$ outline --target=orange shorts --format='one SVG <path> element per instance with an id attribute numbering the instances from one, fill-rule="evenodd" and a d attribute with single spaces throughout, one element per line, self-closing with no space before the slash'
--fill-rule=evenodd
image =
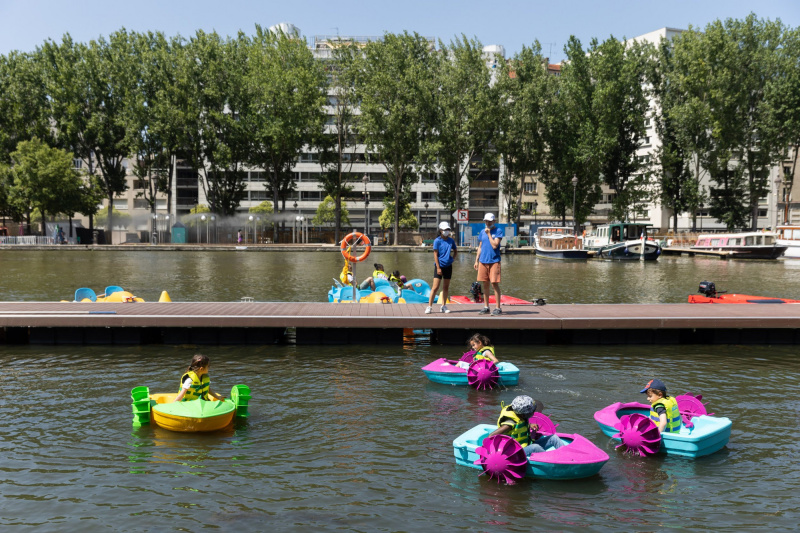
<path id="1" fill-rule="evenodd" d="M 478 268 L 477 281 L 481 282 L 500 283 L 501 279 L 501 269 L 500 262 L 486 264 L 484 263 L 478 263 Z"/>

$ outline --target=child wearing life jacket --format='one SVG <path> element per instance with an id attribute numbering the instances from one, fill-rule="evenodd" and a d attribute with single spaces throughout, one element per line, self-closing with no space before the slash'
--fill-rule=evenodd
<path id="1" fill-rule="evenodd" d="M 476 333 L 468 340 L 468 344 L 474 353 L 473 358 L 471 362 L 460 361 L 456 366 L 463 368 L 469 368 L 470 363 L 480 360 L 489 360 L 495 364 L 499 364 L 499 361 L 495 355 L 495 350 L 489 338 L 482 334 Z"/>
<path id="2" fill-rule="evenodd" d="M 210 390 L 210 377 L 208 373 L 209 365 L 209 359 L 206 355 L 196 354 L 192 359 L 187 371 L 181 377 L 180 391 L 175 400 L 175 402 L 194 400 L 200 398 L 208 401 L 210 395 L 218 400 L 223 401 L 224 397 Z"/>
<path id="3" fill-rule="evenodd" d="M 649 417 L 658 428 L 660 434 L 666 432 L 670 433 L 680 431 L 681 425 L 681 417 L 678 405 L 676 399 L 668 395 L 666 386 L 660 379 L 651 379 L 640 392 L 645 394 L 651 406 Z"/>
<path id="4" fill-rule="evenodd" d="M 535 440 L 531 437 L 531 429 L 535 433 L 538 429 L 538 424 L 530 424 L 529 419 L 537 410 L 541 411 L 544 407 L 542 403 L 534 400 L 530 396 L 522 395 L 517 397 L 507 406 L 501 405 L 501 412 L 497 421 L 498 428 L 492 432 L 489 436 L 506 434 L 512 437 L 520 444 L 527 455 L 543 452 L 550 448 L 555 449 L 567 444 L 556 435 L 541 436 Z"/>

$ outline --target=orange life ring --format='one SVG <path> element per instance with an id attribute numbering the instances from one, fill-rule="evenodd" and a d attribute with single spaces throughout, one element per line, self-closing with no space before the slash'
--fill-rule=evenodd
<path id="1" fill-rule="evenodd" d="M 341 243 L 341 253 L 348 261 L 356 263 L 365 260 L 369 255 L 371 251 L 371 243 L 368 237 L 359 232 L 354 232 L 344 237 Z M 349 253 L 347 249 L 348 246 L 353 246 L 361 242 L 363 242 L 366 246 L 365 250 L 360 256 L 356 257 Z"/>

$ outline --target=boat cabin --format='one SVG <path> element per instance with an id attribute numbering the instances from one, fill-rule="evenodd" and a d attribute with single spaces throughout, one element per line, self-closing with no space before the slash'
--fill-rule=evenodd
<path id="1" fill-rule="evenodd" d="M 717 249 L 765 246 L 774 246 L 776 243 L 776 234 L 772 233 L 758 232 L 747 232 L 749 233 L 725 234 L 712 234 L 699 236 L 696 243 L 692 248 Z"/>
<path id="2" fill-rule="evenodd" d="M 648 231 L 652 230 L 652 224 L 640 223 L 615 222 L 600 226 L 594 231 L 593 235 L 587 238 L 586 247 L 595 247 L 612 245 L 618 243 L 623 243 L 628 241 L 641 240 L 643 235 L 647 236 Z"/>
<path id="3" fill-rule="evenodd" d="M 569 250 L 582 249 L 583 245 L 583 241 L 582 237 L 574 235 L 574 228 L 565 227 L 541 226 L 537 229 L 537 238 L 540 247 L 552 250 Z"/>

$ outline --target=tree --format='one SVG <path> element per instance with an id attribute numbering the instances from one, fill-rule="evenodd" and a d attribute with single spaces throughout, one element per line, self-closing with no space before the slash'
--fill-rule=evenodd
<path id="1" fill-rule="evenodd" d="M 323 169 L 320 187 L 334 202 L 334 242 L 339 243 L 342 224 L 349 225 L 349 219 L 342 215 L 343 199 L 353 191 L 349 184 L 354 178 L 351 170 L 356 157 L 357 136 L 358 104 L 355 88 L 358 60 L 362 51 L 352 43 L 339 42 L 334 45 L 332 60 L 326 61 L 324 68 L 328 75 L 328 106 L 334 122 L 318 143 L 320 147 L 320 163 Z"/>
<path id="2" fill-rule="evenodd" d="M 599 119 L 594 109 L 596 86 L 594 82 L 590 58 L 578 39 L 572 36 L 565 47 L 567 61 L 562 65 L 561 74 L 556 80 L 549 100 L 552 110 L 546 114 L 545 136 L 547 148 L 540 178 L 546 189 L 546 197 L 551 213 L 562 216 L 562 224 L 566 226 L 566 212 L 572 209 L 574 195 L 576 207 L 575 219 L 579 223 L 586 219 L 601 196 L 600 155 L 597 141 L 599 128 Z M 573 176 L 579 180 L 574 188 L 572 182 Z"/>
<path id="3" fill-rule="evenodd" d="M 127 229 L 132 219 L 130 214 L 121 212 L 115 208 L 112 208 L 112 214 L 110 218 L 107 210 L 101 211 L 97 216 L 97 226 L 105 229 L 110 235 L 114 228 L 118 228 Z"/>
<path id="4" fill-rule="evenodd" d="M 765 91 L 765 97 L 769 102 L 768 108 L 771 122 L 771 127 L 776 129 L 781 135 L 783 145 L 789 147 L 791 164 L 788 174 L 783 176 L 784 181 L 791 182 L 795 175 L 800 154 L 800 27 L 785 31 L 782 47 L 778 51 L 778 58 L 776 74 L 767 84 Z M 786 188 L 791 191 L 791 184 Z M 791 202 L 788 197 L 785 202 Z"/>
<path id="5" fill-rule="evenodd" d="M 267 174 L 267 189 L 272 191 L 273 203 L 276 209 L 282 199 L 280 211 L 285 211 L 285 200 L 294 187 L 294 173 L 289 169 L 301 154 L 323 130 L 325 119 L 323 108 L 325 101 L 325 79 L 321 67 L 315 61 L 304 40 L 281 32 L 275 33 L 256 25 L 256 34 L 249 43 L 247 84 L 248 92 L 248 105 L 242 118 L 252 143 L 249 162 L 254 166 L 264 169 Z M 277 227 L 274 227 L 273 239 L 277 242 Z"/>
<path id="6" fill-rule="evenodd" d="M 434 95 L 433 124 L 422 150 L 431 166 L 440 170 L 437 182 L 439 201 L 444 204 L 445 210 L 451 211 L 463 208 L 468 194 L 469 184 L 477 174 L 470 173 L 470 162 L 474 160 L 484 160 L 484 155 L 489 155 L 490 144 L 497 126 L 498 96 L 492 85 L 492 76 L 484 57 L 482 44 L 477 40 L 462 35 L 447 46 L 440 41 L 440 51 L 433 66 L 436 89 Z M 494 161 L 493 157 L 485 159 Z M 501 71 L 500 77 L 506 73 Z"/>
<path id="7" fill-rule="evenodd" d="M 400 212 L 401 217 L 399 223 L 395 225 L 394 216 L 398 211 L 396 210 L 391 202 L 386 201 L 384 210 L 379 217 L 379 224 L 382 229 L 399 228 L 410 230 L 416 230 L 419 226 L 419 222 L 417 218 L 411 210 L 410 206 L 407 203 Z"/>
<path id="8" fill-rule="evenodd" d="M 346 226 L 350 226 L 349 213 L 345 205 L 341 205 L 337 214 L 337 207 L 336 202 L 329 194 L 318 206 L 315 216 L 311 222 L 316 226 L 323 226 L 340 224 Z M 335 242 L 339 243 L 338 238 Z"/>
<path id="9" fill-rule="evenodd" d="M 72 166 L 73 155 L 63 150 L 49 147 L 37 138 L 20 142 L 16 151 L 11 153 L 10 185 L 8 192 L 9 203 L 13 204 L 19 212 L 30 214 L 36 207 L 41 214 L 42 233 L 45 233 L 47 214 L 54 215 L 61 212 L 74 210 L 76 206 L 66 203 L 77 199 L 82 184 L 81 180 Z"/>
<path id="10" fill-rule="evenodd" d="M 404 195 L 418 179 L 417 170 L 414 165 L 420 159 L 422 147 L 433 123 L 434 97 L 436 90 L 434 82 L 436 60 L 430 50 L 431 44 L 421 36 L 405 32 L 399 35 L 387 33 L 382 41 L 371 42 L 366 45 L 363 59 L 356 82 L 361 114 L 358 130 L 367 147 L 372 161 L 383 164 L 386 169 L 386 188 L 389 200 L 395 211 L 392 217 L 394 238 L 392 243 L 397 246 Z"/>
<path id="11" fill-rule="evenodd" d="M 65 35 L 60 45 L 48 40 L 41 50 L 45 66 L 45 78 L 56 139 L 60 146 L 72 149 L 74 153 L 88 164 L 88 174 L 92 177 L 99 168 L 102 188 L 108 201 L 108 218 L 113 222 L 113 197 L 127 190 L 125 160 L 131 152 L 127 139 L 125 110 L 130 107 L 127 99 L 132 97 L 136 80 L 134 72 L 137 59 L 134 52 L 132 36 L 124 29 L 110 35 L 108 42 L 103 38 L 85 44 L 75 44 L 69 35 Z"/>
<path id="12" fill-rule="evenodd" d="M 6 56 L 0 55 L 0 104 L 0 163 L 10 163 L 10 154 L 17 149 L 17 145 L 22 141 L 30 140 L 36 137 L 47 142 L 50 138 L 50 132 L 47 109 L 48 107 L 42 65 L 39 54 L 12 51 Z"/>
<path id="13" fill-rule="evenodd" d="M 523 46 L 523 50 L 501 69 L 498 83 L 500 106 L 500 122 L 495 140 L 497 151 L 502 155 L 506 174 L 502 179 L 500 185 L 504 195 L 508 195 L 506 199 L 508 217 L 514 217 L 518 224 L 521 211 L 521 183 L 525 175 L 542 171 L 545 161 L 546 126 L 552 109 L 550 105 L 553 81 L 547 70 L 547 60 L 542 56 L 539 43 L 537 42 L 531 47 Z"/>

